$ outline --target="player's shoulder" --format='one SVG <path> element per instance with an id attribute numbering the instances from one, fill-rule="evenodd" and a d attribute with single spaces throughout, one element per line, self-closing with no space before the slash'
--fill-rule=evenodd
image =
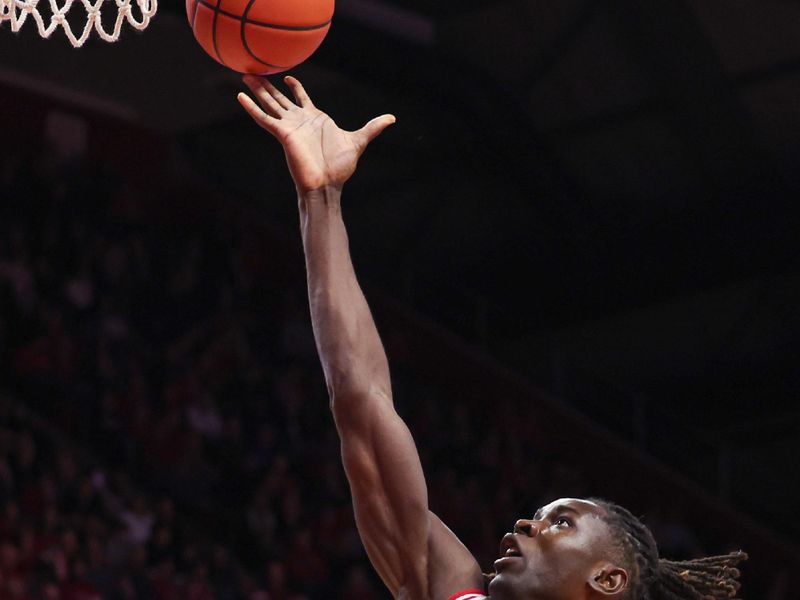
<path id="1" fill-rule="evenodd" d="M 489 596 L 486 596 L 482 590 L 476 588 L 470 589 L 462 590 L 451 595 L 447 600 L 487 600 Z"/>

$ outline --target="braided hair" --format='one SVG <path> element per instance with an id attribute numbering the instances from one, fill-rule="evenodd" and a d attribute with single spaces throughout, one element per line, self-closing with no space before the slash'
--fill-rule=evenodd
<path id="1" fill-rule="evenodd" d="M 615 535 L 624 566 L 628 568 L 630 577 L 624 600 L 710 600 L 735 599 L 740 586 L 738 580 L 740 573 L 736 566 L 747 558 L 746 554 L 740 551 L 720 556 L 715 556 L 683 561 L 673 561 L 659 558 L 656 542 L 647 526 L 625 508 L 605 500 L 593 498 L 589 499 L 607 510 L 605 519 Z"/>

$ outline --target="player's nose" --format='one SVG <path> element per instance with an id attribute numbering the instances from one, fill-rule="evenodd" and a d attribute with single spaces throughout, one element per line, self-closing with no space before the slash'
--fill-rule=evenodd
<path id="1" fill-rule="evenodd" d="M 520 519 L 515 523 L 514 528 L 514 533 L 523 534 L 527 536 L 532 537 L 536 536 L 539 532 L 539 528 L 535 521 L 526 519 Z"/>

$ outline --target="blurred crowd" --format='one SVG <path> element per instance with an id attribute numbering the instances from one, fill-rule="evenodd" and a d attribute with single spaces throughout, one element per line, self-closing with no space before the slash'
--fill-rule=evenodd
<path id="1" fill-rule="evenodd" d="M 208 210 L 157 210 L 169 197 L 156 199 L 115 175 L 83 165 L 48 165 L 47 161 L 4 159 L 0 172 L 0 370 L 4 382 L 0 434 L 0 598 L 81 600 L 118 598 L 291 600 L 343 598 L 362 600 L 388 597 L 369 566 L 356 532 L 308 317 L 302 261 L 273 239 L 253 215 L 222 202 Z M 422 452 L 433 508 L 475 552 L 485 570 L 491 568 L 502 535 L 521 514 L 554 497 L 591 495 L 591 481 L 579 467 L 558 461 L 526 424 L 487 419 L 418 376 L 400 360 L 392 363 L 395 396 Z M 676 514 L 650 519 L 666 553 L 688 557 L 702 552 L 698 540 Z"/>

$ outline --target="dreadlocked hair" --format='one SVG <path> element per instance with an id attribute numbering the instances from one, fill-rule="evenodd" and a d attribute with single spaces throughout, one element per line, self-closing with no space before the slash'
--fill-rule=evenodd
<path id="1" fill-rule="evenodd" d="M 630 577 L 624 600 L 710 600 L 735 599 L 740 586 L 738 564 L 747 559 L 747 555 L 740 551 L 720 556 L 715 556 L 683 561 L 673 561 L 659 558 L 656 542 L 648 527 L 625 508 L 604 500 L 594 498 L 590 500 L 606 509 L 608 516 L 604 518 L 615 534 L 622 560 L 629 569 Z"/>

